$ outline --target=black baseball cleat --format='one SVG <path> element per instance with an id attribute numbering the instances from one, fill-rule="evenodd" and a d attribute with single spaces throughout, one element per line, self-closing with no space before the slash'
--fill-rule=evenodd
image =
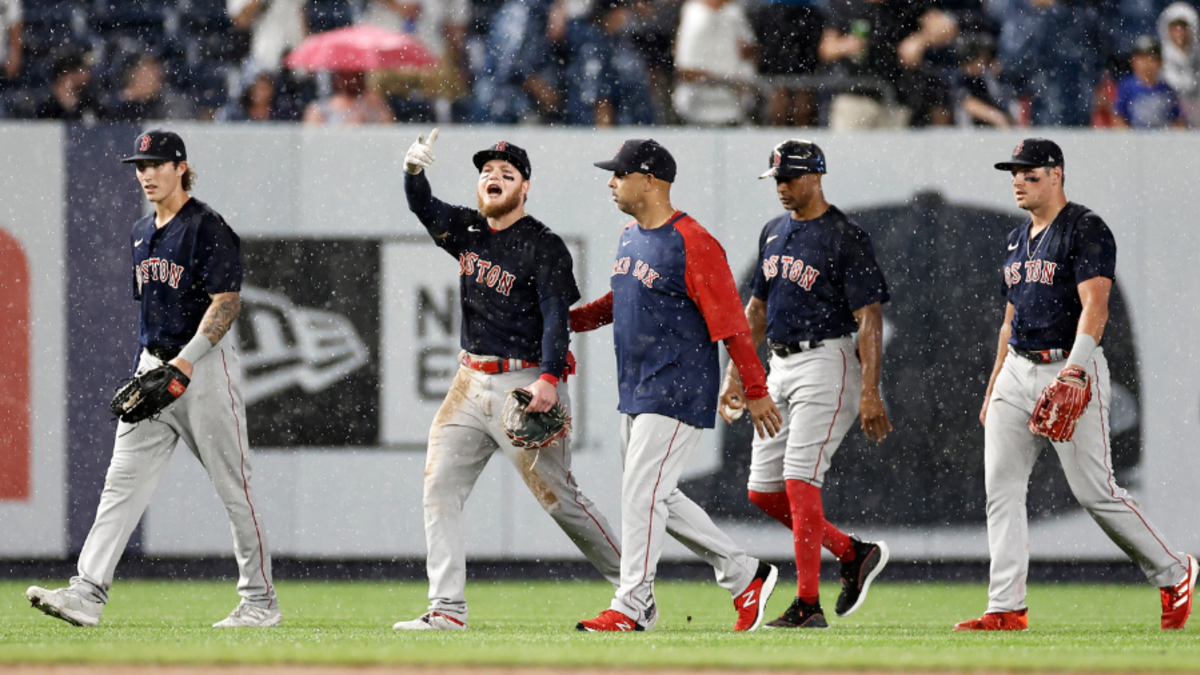
<path id="1" fill-rule="evenodd" d="M 851 535 L 852 545 L 856 554 L 854 559 L 841 565 L 841 575 L 843 588 L 837 600 L 835 611 L 837 616 L 844 617 L 854 613 L 865 601 L 871 583 L 885 567 L 889 559 L 889 550 L 885 542 L 864 542 Z"/>
<path id="2" fill-rule="evenodd" d="M 829 627 L 819 603 L 811 604 L 804 602 L 801 598 L 796 597 L 790 607 L 778 618 L 766 624 L 766 628 L 818 628 L 825 629 Z"/>

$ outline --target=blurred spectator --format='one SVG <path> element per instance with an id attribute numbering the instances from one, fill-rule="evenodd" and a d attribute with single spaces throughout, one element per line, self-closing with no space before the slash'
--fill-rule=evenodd
<path id="1" fill-rule="evenodd" d="M 644 16 L 654 8 L 650 0 L 556 0 L 548 18 L 547 35 L 553 41 L 565 43 L 567 52 L 565 121 L 569 124 L 603 126 L 641 124 L 654 124 L 654 112 L 649 90 L 649 72 L 635 39 Z"/>
<path id="2" fill-rule="evenodd" d="M 676 121 L 671 98 L 674 69 L 673 49 L 682 0 L 636 0 L 632 6 L 633 18 L 629 23 L 626 34 L 631 45 L 636 50 L 647 70 L 650 92 L 650 99 L 654 109 L 654 118 L 657 124 L 671 123 Z"/>
<path id="3" fill-rule="evenodd" d="M 250 33 L 250 52 L 245 65 L 248 73 L 256 73 L 260 71 L 277 72 L 281 69 L 282 56 L 301 42 L 308 34 L 307 17 L 305 11 L 305 0 L 226 0 L 227 12 L 236 30 Z"/>
<path id="4" fill-rule="evenodd" d="M 487 123 L 515 123 L 523 121 L 553 121 L 561 118 L 562 97 L 560 87 L 560 74 L 552 57 L 551 43 L 547 36 L 548 15 L 553 0 L 508 0 L 492 17 L 489 31 L 484 42 L 484 48 L 475 73 L 473 121 Z"/>
<path id="5" fill-rule="evenodd" d="M 368 0 L 361 17 L 360 22 L 396 31 L 412 33 L 430 48 L 440 59 L 437 69 L 430 72 L 392 74 L 376 73 L 372 82 L 393 101 L 393 107 L 409 109 L 428 104 L 436 113 L 436 118 L 444 123 L 452 120 L 452 107 L 455 102 L 466 97 L 470 92 L 463 66 L 466 62 L 465 54 L 466 34 L 471 13 L 470 0 Z"/>
<path id="6" fill-rule="evenodd" d="M 105 118 L 115 121 L 137 122 L 142 120 L 195 119 L 195 107 L 192 102 L 169 87 L 165 80 L 163 67 L 157 56 L 149 53 L 142 53 L 131 58 L 122 70 L 121 89 L 109 107 Z"/>
<path id="7" fill-rule="evenodd" d="M 1166 8 L 1158 19 L 1158 33 L 1162 47 L 1163 65 L 1161 77 L 1178 95 L 1181 108 L 1190 126 L 1200 127 L 1200 16 L 1192 5 L 1185 2 L 1175 2 Z"/>
<path id="8" fill-rule="evenodd" d="M 1089 5 L 1077 4 L 1069 6 L 1058 0 L 1006 0 L 1002 14 L 996 15 L 1002 24 L 998 51 L 1005 78 L 1016 86 L 1019 95 L 1030 100 L 1030 122 L 1037 126 L 1086 126 L 1090 123 L 1094 92 L 1100 81 L 1104 57 L 1100 37 L 1100 22 L 1096 10 Z"/>
<path id="9" fill-rule="evenodd" d="M 819 45 L 826 18 L 818 6 L 818 0 L 763 0 L 762 4 L 750 15 L 759 46 L 758 73 L 769 76 L 811 75 L 817 66 Z M 774 85 L 767 93 L 766 110 L 766 123 L 776 126 L 794 125 L 811 126 L 817 122 L 817 109 L 813 89 Z"/>
<path id="10" fill-rule="evenodd" d="M 895 88 L 896 105 L 885 105 L 885 97 L 879 86 L 861 83 L 833 96 L 829 117 L 829 128 L 840 130 L 878 127 L 895 128 L 950 123 L 948 81 L 927 66 L 925 57 L 927 49 L 948 45 L 958 36 L 958 25 L 952 16 L 934 7 L 929 0 L 830 0 L 829 22 L 822 34 L 818 57 L 823 63 L 834 64 L 836 72 L 858 77 L 875 77 Z"/>
<path id="11" fill-rule="evenodd" d="M 1136 41 L 1130 60 L 1132 73 L 1118 83 L 1115 124 L 1119 128 L 1154 129 L 1169 127 L 1186 127 L 1175 92 L 1159 78 L 1162 65 L 1161 48 L 1152 36 L 1142 36 Z"/>
<path id="12" fill-rule="evenodd" d="M 87 62 L 86 54 L 80 49 L 67 47 L 55 55 L 50 69 L 52 81 L 48 89 L 35 104 L 32 116 L 37 119 L 47 119 L 94 122 L 103 117 L 103 110 L 91 86 L 91 69 Z"/>
<path id="13" fill-rule="evenodd" d="M 270 73 L 264 72 L 255 76 L 249 84 L 245 87 L 236 101 L 232 101 L 221 108 L 214 119 L 221 122 L 260 121 L 284 121 L 290 118 L 280 109 L 277 102 L 278 89 L 276 77 Z"/>
<path id="14" fill-rule="evenodd" d="M 21 0 L 0 0 L 0 93 L 10 87 L 19 77 L 21 72 L 23 60 L 23 13 Z"/>
<path id="15" fill-rule="evenodd" d="M 674 93 L 675 110 L 686 123 L 708 125 L 725 125 L 742 123 L 746 120 L 747 98 L 752 94 L 756 45 L 753 32 L 741 7 L 731 0 L 687 0 L 682 7 L 675 48 L 676 87 Z"/>
<path id="16" fill-rule="evenodd" d="M 332 93 L 328 96 L 310 103 L 304 113 L 302 120 L 305 124 L 332 126 L 353 126 L 367 124 L 395 123 L 395 118 L 392 109 L 380 93 L 367 87 L 364 72 L 333 72 L 332 77 Z"/>
<path id="17" fill-rule="evenodd" d="M 975 34 L 963 41 L 959 51 L 962 63 L 955 80 L 957 105 L 956 116 L 960 125 L 989 126 L 1007 128 L 1012 125 L 1012 121 L 1006 112 L 1004 87 L 999 80 L 999 64 L 995 59 L 995 48 L 993 39 L 987 34 Z"/>

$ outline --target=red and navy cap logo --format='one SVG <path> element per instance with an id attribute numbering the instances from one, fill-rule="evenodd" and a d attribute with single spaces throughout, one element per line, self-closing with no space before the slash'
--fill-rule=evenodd
<path id="1" fill-rule="evenodd" d="M 144 134 L 140 140 L 139 151 L 144 152 L 148 151 L 150 149 L 152 140 L 150 134 Z"/>
<path id="2" fill-rule="evenodd" d="M 507 141 L 498 141 L 496 144 L 495 149 L 502 152 L 506 151 L 507 147 Z"/>
<path id="3" fill-rule="evenodd" d="M 772 167 L 776 168 L 780 167 L 782 159 L 781 152 L 775 151 L 772 155 Z"/>
<path id="4" fill-rule="evenodd" d="M 1023 150 L 1024 146 L 1024 141 L 1020 141 L 1014 149 L 1013 154 L 1014 157 L 1021 154 Z"/>

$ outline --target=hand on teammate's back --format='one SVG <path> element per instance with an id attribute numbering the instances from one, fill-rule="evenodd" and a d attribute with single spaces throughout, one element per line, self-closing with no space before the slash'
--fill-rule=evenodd
<path id="1" fill-rule="evenodd" d="M 431 132 L 427 142 L 421 134 L 406 153 L 404 167 L 406 172 L 416 175 L 436 161 L 431 149 L 439 134 L 439 128 L 434 128 Z"/>
<path id="2" fill-rule="evenodd" d="M 765 395 L 762 399 L 746 400 L 746 404 L 757 432 L 760 438 L 773 437 L 782 429 L 782 416 L 772 399 Z"/>

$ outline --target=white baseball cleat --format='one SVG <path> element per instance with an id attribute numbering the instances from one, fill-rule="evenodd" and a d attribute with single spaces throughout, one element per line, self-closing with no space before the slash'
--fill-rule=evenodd
<path id="1" fill-rule="evenodd" d="M 242 602 L 223 620 L 214 624 L 213 627 L 222 628 L 255 627 L 267 628 L 280 626 L 282 619 L 282 614 L 278 608 L 270 609 L 252 605 Z"/>
<path id="2" fill-rule="evenodd" d="M 394 624 L 392 628 L 396 630 L 465 630 L 467 626 L 465 621 L 461 621 L 441 612 L 435 611 L 430 611 L 413 620 L 407 621 L 401 621 Z"/>
<path id="3" fill-rule="evenodd" d="M 26 596 L 31 602 L 33 607 L 52 617 L 58 618 L 77 626 L 93 627 L 98 625 L 103 607 L 103 603 L 86 599 L 73 588 L 50 590 L 31 585 L 26 592 Z"/>

